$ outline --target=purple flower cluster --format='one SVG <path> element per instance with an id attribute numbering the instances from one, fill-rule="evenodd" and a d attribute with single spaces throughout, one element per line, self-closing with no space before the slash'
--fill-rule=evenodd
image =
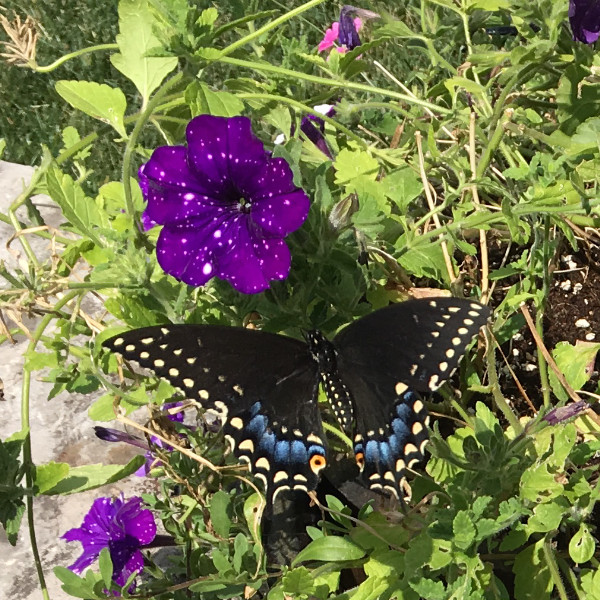
<path id="1" fill-rule="evenodd" d="M 600 0 L 570 0 L 569 5 L 569 19 L 574 39 L 589 44 L 596 42 L 600 36 Z"/>
<path id="2" fill-rule="evenodd" d="M 177 279 L 194 286 L 203 285 L 214 276 L 227 280 L 237 290 L 244 293 L 256 293 L 268 289 L 271 280 L 283 280 L 289 273 L 291 258 L 284 238 L 302 225 L 307 216 L 310 203 L 308 196 L 294 184 L 292 171 L 284 159 L 272 157 L 252 133 L 250 120 L 245 117 L 228 118 L 200 115 L 189 122 L 186 130 L 187 146 L 158 147 L 139 171 L 140 186 L 147 203 L 143 222 L 163 225 L 157 244 L 157 259 L 162 268 Z"/>
<path id="3" fill-rule="evenodd" d="M 141 572 L 143 568 L 143 556 L 139 548 L 152 542 L 156 535 L 156 525 L 151 511 L 142 507 L 142 498 L 135 497 L 125 501 L 122 496 L 116 498 L 102 497 L 95 500 L 90 510 L 85 517 L 81 526 L 68 531 L 61 537 L 67 541 L 79 541 L 83 547 L 83 553 L 69 568 L 79 574 L 97 559 L 103 548 L 108 548 L 113 566 L 113 579 L 117 585 L 123 586 L 132 574 Z"/>

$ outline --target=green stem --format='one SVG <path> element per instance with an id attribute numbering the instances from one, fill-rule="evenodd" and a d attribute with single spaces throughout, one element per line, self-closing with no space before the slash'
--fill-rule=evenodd
<path id="1" fill-rule="evenodd" d="M 380 88 L 345 80 L 337 80 L 308 74 L 276 66 L 269 64 L 243 60 L 229 57 L 215 59 L 220 62 L 254 70 L 260 72 L 264 71 L 273 73 L 296 80 L 304 80 L 312 83 L 334 87 L 340 87 L 375 94 L 379 94 L 388 97 L 400 100 L 411 105 L 417 105 L 431 110 L 443 115 L 448 115 L 453 113 L 452 109 L 445 108 L 417 98 L 390 90 Z"/>
<path id="2" fill-rule="evenodd" d="M 36 64 L 30 64 L 31 68 L 37 72 L 42 73 L 49 73 L 68 61 L 88 53 L 106 50 L 118 50 L 119 48 L 118 44 L 114 43 L 110 43 L 108 44 L 102 44 L 78 50 L 74 52 L 65 55 L 49 65 L 44 66 L 40 66 Z"/>
<path id="3" fill-rule="evenodd" d="M 546 564 L 550 572 L 552 580 L 555 586 L 561 600 L 568 600 L 568 595 L 563 583 L 555 558 L 553 549 L 552 549 L 549 534 L 544 541 L 542 547 Z"/>
<path id="4" fill-rule="evenodd" d="M 488 349 L 486 355 L 486 361 L 488 368 L 488 376 L 492 395 L 496 404 L 511 426 L 517 435 L 523 432 L 521 424 L 511 409 L 508 403 L 502 394 L 497 373 L 496 366 L 494 345 L 488 337 Z"/>
<path id="5" fill-rule="evenodd" d="M 27 432 L 23 447 L 23 461 L 25 472 L 26 486 L 31 489 L 34 484 L 34 467 L 32 456 L 30 421 L 30 395 L 31 373 L 26 364 L 23 373 L 21 417 L 21 430 Z M 26 500 L 26 507 L 29 532 L 34 561 L 44 600 L 50 600 L 37 544 L 33 505 L 33 497 L 27 495 Z M 28 346 L 27 353 L 33 352 L 50 321 L 56 316 L 52 313 L 43 317 Z M 57 311 L 80 294 L 77 290 L 67 294 L 56 303 L 54 307 Z"/>
<path id="6" fill-rule="evenodd" d="M 246 44 L 251 42 L 271 30 L 290 20 L 304 12 L 324 2 L 326 0 L 310 0 L 310 1 L 290 11 L 278 18 L 272 21 L 255 31 L 231 44 L 222 50 L 218 56 L 217 60 L 220 60 Z"/>
<path id="7" fill-rule="evenodd" d="M 129 138 L 124 152 L 122 172 L 122 180 L 127 209 L 130 216 L 134 221 L 134 232 L 137 237 L 142 235 L 138 226 L 135 210 L 132 197 L 131 182 L 131 168 L 133 157 L 139 136 L 143 128 L 157 106 L 168 92 L 176 85 L 180 83 L 184 74 L 180 72 L 169 80 L 157 91 L 139 116 Z"/>
<path id="8" fill-rule="evenodd" d="M 550 288 L 549 257 L 549 250 L 550 220 L 547 214 L 544 219 L 543 258 L 543 264 L 542 301 L 536 312 L 536 330 L 541 340 L 543 340 L 543 319 Z M 544 357 L 541 352 L 538 352 L 538 365 L 544 406 L 549 409 L 551 405 L 550 394 L 550 385 L 548 373 L 548 366 Z"/>

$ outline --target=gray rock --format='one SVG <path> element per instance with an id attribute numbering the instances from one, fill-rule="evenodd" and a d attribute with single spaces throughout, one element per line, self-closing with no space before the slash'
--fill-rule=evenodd
<path id="1" fill-rule="evenodd" d="M 87 414 L 87 409 L 100 394 L 61 394 L 49 401 L 48 395 L 53 384 L 43 381 L 43 373 L 32 373 L 30 400 L 30 417 L 33 460 L 37 465 L 52 461 L 65 462 L 72 466 L 97 463 L 110 464 L 124 464 L 140 451 L 124 444 L 110 444 L 96 438 L 92 428 L 94 424 Z M 54 600 L 66 600 L 72 597 L 63 592 L 52 570 L 56 566 L 68 566 L 80 555 L 81 544 L 64 542 L 59 537 L 72 527 L 78 527 L 95 498 L 123 493 L 128 497 L 150 489 L 155 485 L 154 481 L 133 476 L 123 481 L 87 492 L 68 496 L 41 496 L 34 499 L 36 536 L 50 597 Z M 13 547 L 8 543 L 4 530 L 0 530 L 0 598 L 19 600 L 39 600 L 41 594 L 32 554 L 26 517 L 24 517 L 17 545 Z M 0 377 L 4 384 L 5 401 L 1 401 L 0 436 L 3 440 L 20 430 L 21 388 L 23 377 L 23 356 L 29 342 L 24 335 L 18 335 L 15 344 L 8 342 L 0 345 Z M 26 187 L 35 169 L 29 167 L 0 161 L 0 211 L 5 214 L 11 204 Z M 20 268 L 27 269 L 26 259 L 18 240 L 13 240 L 7 249 L 6 244 L 14 234 L 14 229 L 0 221 L 0 257 L 13 273 Z M 63 221 L 59 208 L 46 196 L 37 196 L 33 199 L 47 223 L 55 228 Z M 50 258 L 51 245 L 49 241 L 29 234 L 32 247 L 40 259 L 46 260 Z M 37 318 L 24 318 L 23 322 L 29 330 L 35 327 Z M 10 287 L 4 280 L 0 285 L 0 293 Z M 21 207 L 19 217 L 26 221 L 26 211 Z M 15 323 L 7 323 L 12 329 Z"/>

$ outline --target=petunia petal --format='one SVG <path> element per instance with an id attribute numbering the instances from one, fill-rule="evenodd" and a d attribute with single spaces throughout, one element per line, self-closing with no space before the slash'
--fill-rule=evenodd
<path id="1" fill-rule="evenodd" d="M 235 242 L 239 227 L 239 221 L 245 218 L 241 213 L 234 213 L 230 210 L 215 208 L 212 214 L 194 218 L 180 223 L 166 225 L 161 232 L 157 244 L 157 259 L 163 270 L 180 280 L 194 286 L 203 285 L 216 274 L 214 266 L 214 255 L 228 252 Z"/>
<path id="2" fill-rule="evenodd" d="M 109 543 L 109 548 L 112 564 L 113 562 L 113 579 L 119 586 L 123 586 L 133 573 L 140 573 L 143 569 L 143 555 L 136 544 L 134 539 L 127 539 Z"/>
<path id="3" fill-rule="evenodd" d="M 252 210 L 252 219 L 267 235 L 263 237 L 284 237 L 299 228 L 305 220 L 308 214 L 310 206 L 310 202 L 305 193 L 301 189 L 294 192 L 275 196 L 254 204 Z"/>
<path id="4" fill-rule="evenodd" d="M 181 220 L 201 213 L 210 207 L 223 203 L 218 198 L 205 194 L 205 190 L 194 175 L 188 171 L 186 160 L 186 149 L 182 147 L 162 147 L 155 150 L 149 162 L 141 166 L 139 172 L 140 186 L 148 204 L 143 216 L 145 220 L 143 224 L 164 224 L 170 221 Z M 166 154 L 169 160 L 164 160 Z"/>
<path id="5" fill-rule="evenodd" d="M 321 52 L 333 46 L 338 39 L 339 31 L 339 22 L 333 22 L 331 28 L 327 29 L 325 35 L 323 39 L 319 44 L 318 48 L 318 52 Z"/>
<path id="6" fill-rule="evenodd" d="M 569 7 L 569 19 L 574 39 L 588 44 L 592 44 L 597 41 L 600 36 L 600 0 L 570 0 Z"/>
<path id="7" fill-rule="evenodd" d="M 243 293 L 258 293 L 268 288 L 271 280 L 281 280 L 286 278 L 289 273 L 291 259 L 289 249 L 282 239 L 253 239 L 247 231 L 240 234 L 235 248 L 227 254 L 220 257 L 216 265 L 218 276 L 229 281 L 234 288 Z"/>
<path id="8" fill-rule="evenodd" d="M 188 145 L 188 161 L 199 181 L 212 190 L 218 190 L 219 198 L 235 200 L 244 189 L 246 180 L 252 178 L 252 174 L 263 166 L 267 159 L 263 144 L 252 134 L 251 121 L 246 117 L 234 117 L 230 118 L 201 115 L 191 120 L 186 130 Z"/>

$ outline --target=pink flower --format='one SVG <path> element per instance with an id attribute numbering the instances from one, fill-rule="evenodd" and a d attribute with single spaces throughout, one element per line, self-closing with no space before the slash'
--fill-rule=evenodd
<path id="1" fill-rule="evenodd" d="M 337 41 L 339 41 L 339 34 L 340 22 L 337 21 L 332 23 L 331 27 L 327 30 L 323 39 L 319 44 L 318 48 L 318 52 L 322 52 L 334 46 Z M 353 21 L 354 28 L 357 34 L 362 27 L 362 20 L 357 16 Z M 336 46 L 335 49 L 339 54 L 345 54 L 350 48 L 346 47 L 346 44 L 341 46 Z"/>

